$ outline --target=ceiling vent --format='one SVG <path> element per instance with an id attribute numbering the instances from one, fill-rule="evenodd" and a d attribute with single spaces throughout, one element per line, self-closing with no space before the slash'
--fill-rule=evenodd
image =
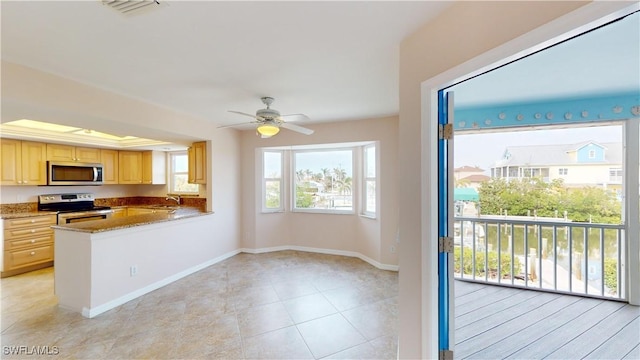
<path id="1" fill-rule="evenodd" d="M 139 15 L 157 9 L 167 4 L 165 2 L 161 3 L 156 0 L 102 0 L 102 4 L 107 6 L 117 11 L 123 15 L 128 16 Z"/>

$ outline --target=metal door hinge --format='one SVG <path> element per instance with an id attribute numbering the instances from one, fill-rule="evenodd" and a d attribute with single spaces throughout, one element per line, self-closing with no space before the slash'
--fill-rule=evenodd
<path id="1" fill-rule="evenodd" d="M 446 124 L 442 125 L 443 124 L 439 125 L 439 139 L 450 140 L 453 138 L 453 124 Z"/>
<path id="2" fill-rule="evenodd" d="M 453 360 L 453 351 L 449 350 L 440 350 L 439 353 L 439 360 Z"/>
<path id="3" fill-rule="evenodd" d="M 452 253 L 453 251 L 454 246 L 454 242 L 452 237 L 439 237 L 438 242 L 438 246 L 439 252 Z"/>

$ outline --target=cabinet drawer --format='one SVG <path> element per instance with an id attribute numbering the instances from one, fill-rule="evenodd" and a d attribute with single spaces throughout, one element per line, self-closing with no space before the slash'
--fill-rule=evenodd
<path id="1" fill-rule="evenodd" d="M 8 219 L 4 220 L 4 228 L 7 229 L 29 226 L 49 224 L 54 226 L 56 223 L 56 215 L 46 215 L 44 216 L 39 216 L 20 218 L 12 219 Z"/>
<path id="2" fill-rule="evenodd" d="M 18 238 L 27 237 L 40 236 L 44 234 L 53 234 L 53 230 L 51 229 L 51 225 L 45 225 L 36 227 L 28 228 L 20 228 L 4 229 L 4 237 L 5 241 L 8 240 L 12 240 Z"/>
<path id="3" fill-rule="evenodd" d="M 54 250 L 53 244 L 30 249 L 11 251 L 5 251 L 5 264 L 4 271 L 6 271 L 25 266 L 32 265 L 39 263 L 53 260 Z"/>
<path id="4" fill-rule="evenodd" d="M 34 248 L 39 247 L 45 244 L 49 244 L 54 242 L 53 234 L 49 234 L 47 235 L 31 236 L 31 237 L 12 240 L 5 240 L 4 249 L 6 251 L 19 249 L 24 248 Z"/>

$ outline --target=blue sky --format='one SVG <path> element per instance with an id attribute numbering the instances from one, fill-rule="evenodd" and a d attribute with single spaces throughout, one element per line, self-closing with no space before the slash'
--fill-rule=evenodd
<path id="1" fill-rule="evenodd" d="M 327 168 L 331 170 L 338 167 L 345 169 L 347 176 L 352 177 L 352 154 L 351 150 L 324 150 L 319 152 L 315 151 L 304 151 L 296 152 L 295 159 L 296 169 L 310 170 L 314 173 L 322 173 L 321 168 Z M 264 165 L 267 176 L 278 175 L 280 172 L 279 152 L 266 152 Z"/>
<path id="2" fill-rule="evenodd" d="M 321 168 L 327 168 L 331 170 L 338 167 L 346 170 L 347 176 L 352 177 L 352 150 L 337 150 L 328 152 L 324 151 L 320 152 L 298 152 L 295 157 L 296 169 L 309 169 L 314 173 L 322 173 Z"/>

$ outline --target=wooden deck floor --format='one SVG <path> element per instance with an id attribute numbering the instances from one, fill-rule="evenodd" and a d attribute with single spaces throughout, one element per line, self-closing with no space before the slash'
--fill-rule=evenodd
<path id="1" fill-rule="evenodd" d="M 640 359 L 640 308 L 619 302 L 480 284 L 455 280 L 455 341 L 454 358 L 459 359 L 544 359 Z"/>

